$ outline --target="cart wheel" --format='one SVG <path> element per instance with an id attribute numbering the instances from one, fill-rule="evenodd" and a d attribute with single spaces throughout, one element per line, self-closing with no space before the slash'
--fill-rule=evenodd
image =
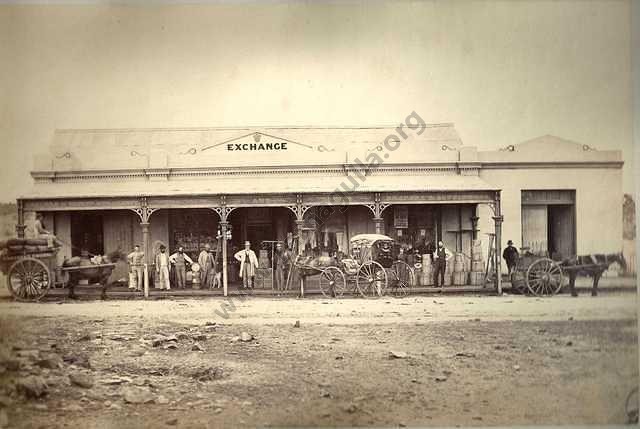
<path id="1" fill-rule="evenodd" d="M 8 271 L 7 280 L 8 288 L 15 299 L 21 301 L 37 301 L 46 295 L 51 283 L 51 276 L 48 267 L 40 260 L 33 258 L 24 258 L 15 261 Z"/>
<path id="2" fill-rule="evenodd" d="M 346 289 L 346 279 L 343 272 L 338 267 L 329 267 L 321 272 L 319 283 L 322 294 L 326 297 L 332 297 L 341 298 Z"/>
<path id="3" fill-rule="evenodd" d="M 562 286 L 563 278 L 562 270 L 558 264 L 552 260 L 547 258 L 543 258 L 537 260 L 531 264 L 527 270 L 525 278 L 527 286 L 530 292 L 537 296 L 554 295 L 559 292 Z"/>
<path id="4" fill-rule="evenodd" d="M 361 295 L 366 298 L 369 297 L 374 297 L 381 296 L 383 291 L 387 286 L 387 275 L 384 268 L 377 262 L 373 261 L 368 261 L 359 268 L 356 275 L 356 286 Z"/>
<path id="5" fill-rule="evenodd" d="M 395 261 L 389 271 L 390 276 L 388 288 L 386 289 L 392 296 L 399 297 L 403 297 L 407 295 L 411 287 L 415 286 L 415 274 L 413 269 L 404 261 Z"/>

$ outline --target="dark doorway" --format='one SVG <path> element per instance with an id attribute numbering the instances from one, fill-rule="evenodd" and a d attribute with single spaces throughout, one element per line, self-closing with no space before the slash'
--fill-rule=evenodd
<path id="1" fill-rule="evenodd" d="M 273 232 L 273 228 L 271 224 L 257 224 L 252 225 L 247 225 L 246 230 L 246 239 L 251 242 L 253 248 L 256 250 L 262 241 L 267 240 L 274 240 L 275 236 Z"/>
<path id="2" fill-rule="evenodd" d="M 548 205 L 548 216 L 547 220 L 548 226 L 548 237 L 549 255 L 554 259 L 558 259 L 567 258 L 575 255 L 575 242 L 574 205 Z"/>
<path id="3" fill-rule="evenodd" d="M 77 212 L 71 214 L 71 228 L 72 256 L 79 256 L 82 250 L 86 250 L 92 255 L 101 255 L 104 253 L 103 234 L 103 217 L 101 213 L 87 212 Z"/>

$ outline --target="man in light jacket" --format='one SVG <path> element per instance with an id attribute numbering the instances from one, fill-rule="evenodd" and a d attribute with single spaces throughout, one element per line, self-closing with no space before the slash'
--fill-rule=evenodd
<path id="1" fill-rule="evenodd" d="M 236 252 L 234 256 L 236 260 L 240 262 L 240 276 L 243 280 L 243 288 L 253 288 L 256 269 L 258 268 L 258 260 L 254 251 L 250 249 L 251 244 L 249 241 L 245 241 L 245 249 Z"/>
<path id="2" fill-rule="evenodd" d="M 127 258 L 130 268 L 130 278 L 129 289 L 140 291 L 142 290 L 144 277 L 144 252 L 140 251 L 140 246 L 136 244 L 134 247 L 134 251 L 129 254 Z"/>

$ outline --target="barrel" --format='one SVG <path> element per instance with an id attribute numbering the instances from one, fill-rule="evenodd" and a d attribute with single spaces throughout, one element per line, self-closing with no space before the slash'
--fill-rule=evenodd
<path id="1" fill-rule="evenodd" d="M 458 262 L 463 263 L 464 261 L 464 255 L 461 253 L 456 253 L 454 256 L 454 262 Z"/>
<path id="2" fill-rule="evenodd" d="M 485 276 L 484 277 L 484 272 L 473 272 L 469 273 L 469 284 L 473 286 L 480 286 L 484 284 L 484 280 Z"/>
<path id="3" fill-rule="evenodd" d="M 425 272 L 430 270 L 432 265 L 431 255 L 429 254 L 424 254 L 426 255 L 422 255 L 422 271 Z"/>
<path id="4" fill-rule="evenodd" d="M 421 285 L 424 286 L 431 286 L 434 284 L 433 271 L 428 271 L 430 272 L 423 272 L 419 273 L 419 275 L 421 279 Z"/>
<path id="5" fill-rule="evenodd" d="M 457 286 L 462 286 L 466 284 L 467 282 L 467 274 L 469 273 L 463 272 L 454 272 L 453 275 L 453 284 Z"/>
<path id="6" fill-rule="evenodd" d="M 484 272 L 484 264 L 482 260 L 476 261 L 475 260 L 471 262 L 471 271 L 474 272 Z"/>
<path id="7" fill-rule="evenodd" d="M 464 264 L 461 260 L 460 262 L 456 261 L 453 265 L 453 271 L 454 273 L 463 272 L 464 270 Z"/>

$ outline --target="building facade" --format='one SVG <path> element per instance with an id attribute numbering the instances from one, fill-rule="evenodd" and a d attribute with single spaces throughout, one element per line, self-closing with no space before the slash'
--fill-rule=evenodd
<path id="1" fill-rule="evenodd" d="M 519 247 L 559 257 L 581 254 L 620 252 L 622 247 L 622 160 L 620 151 L 601 151 L 549 135 L 491 152 L 463 145 L 452 124 L 423 125 L 406 128 L 230 128 L 106 130 L 56 130 L 49 154 L 37 155 L 32 173 L 34 188 L 18 200 L 18 235 L 29 235 L 30 218 L 37 212 L 45 214 L 45 223 L 65 244 L 58 258 L 74 256 L 84 249 L 97 255 L 115 251 L 128 252 L 136 242 L 143 245 L 149 265 L 160 242 L 174 249 L 180 244 L 194 257 L 204 244 L 211 243 L 228 256 L 244 242 L 289 241 L 299 236 L 297 252 L 349 253 L 349 238 L 360 233 L 388 234 L 408 249 L 442 240 L 449 249 L 469 255 L 473 238 L 482 240 L 486 257 L 492 237 L 497 237 L 497 253 L 509 238 Z M 114 272 L 114 280 L 127 273 L 124 265 Z M 215 237 L 232 232 L 228 242 Z M 234 267 L 226 267 L 232 282 Z"/>

